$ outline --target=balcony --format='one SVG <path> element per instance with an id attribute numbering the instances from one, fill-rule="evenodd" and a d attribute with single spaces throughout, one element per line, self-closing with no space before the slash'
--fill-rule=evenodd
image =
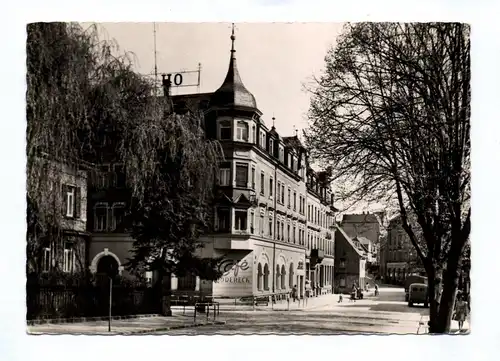
<path id="1" fill-rule="evenodd" d="M 252 243 L 250 238 L 227 237 L 223 237 L 219 238 L 216 237 L 214 240 L 214 248 L 221 250 L 252 250 Z M 249 233 L 246 234 L 249 235 Z"/>

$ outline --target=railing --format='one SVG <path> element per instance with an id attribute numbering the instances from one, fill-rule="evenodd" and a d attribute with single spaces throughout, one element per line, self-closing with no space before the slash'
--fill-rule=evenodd
<path id="1" fill-rule="evenodd" d="M 225 312 L 229 312 L 241 310 L 241 307 L 251 307 L 255 312 L 259 306 L 270 307 L 274 309 L 275 305 L 286 303 L 286 311 L 290 311 L 290 307 L 292 300 L 289 290 L 286 292 L 276 292 L 263 295 L 224 297 L 220 297 L 196 295 L 173 295 L 170 299 L 172 309 L 177 309 L 182 310 L 182 316 L 193 317 L 194 323 L 204 313 L 207 320 L 212 317 L 214 321 L 218 319 L 222 308 Z M 297 307 L 306 307 L 308 298 L 305 295 L 296 299 L 297 303 Z"/>

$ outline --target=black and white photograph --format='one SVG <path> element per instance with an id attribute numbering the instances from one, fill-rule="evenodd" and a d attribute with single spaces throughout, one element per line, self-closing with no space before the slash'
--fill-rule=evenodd
<path id="1" fill-rule="evenodd" d="M 26 321 L 28 334 L 131 335 L 303 335 L 409 335 L 471 334 L 473 321 L 471 282 L 471 25 L 461 22 L 229 23 L 119 22 L 115 23 L 33 22 L 26 25 Z"/>

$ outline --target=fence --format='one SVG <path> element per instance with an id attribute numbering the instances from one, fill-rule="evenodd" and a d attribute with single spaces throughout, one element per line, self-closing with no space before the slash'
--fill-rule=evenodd
<path id="1" fill-rule="evenodd" d="M 109 287 L 103 286 L 28 286 L 26 294 L 27 308 L 27 320 L 42 319 L 72 318 L 79 317 L 94 317 L 107 316 L 109 313 Z M 112 315 L 117 316 L 121 316 L 137 314 L 148 314 L 159 313 L 160 304 L 156 299 L 152 288 L 142 287 L 137 287 L 113 286 L 112 309 Z"/>

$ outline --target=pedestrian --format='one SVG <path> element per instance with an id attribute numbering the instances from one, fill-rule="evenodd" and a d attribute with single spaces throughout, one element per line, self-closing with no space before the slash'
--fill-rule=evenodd
<path id="1" fill-rule="evenodd" d="M 468 312 L 468 305 L 463 296 L 460 292 L 457 296 L 457 300 L 455 304 L 454 320 L 458 321 L 459 328 L 459 332 L 461 332 L 463 327 L 463 324 L 467 316 Z"/>
<path id="2" fill-rule="evenodd" d="M 317 283 L 316 284 L 316 288 L 317 292 L 316 296 L 320 295 L 320 291 L 321 291 L 319 282 Z"/>
<path id="3" fill-rule="evenodd" d="M 357 289 L 356 284 L 353 284 L 352 292 L 351 293 L 350 297 L 350 301 L 354 301 L 355 302 L 357 295 Z"/>
<path id="4" fill-rule="evenodd" d="M 375 287 L 375 296 L 378 296 L 379 295 L 378 286 L 376 283 L 374 287 Z"/>
<path id="5" fill-rule="evenodd" d="M 338 303 L 342 303 L 343 301 L 343 296 L 341 292 L 339 295 Z"/>
<path id="6" fill-rule="evenodd" d="M 292 296 L 293 302 L 295 302 L 297 298 L 297 287 L 295 284 L 292 289 Z"/>

